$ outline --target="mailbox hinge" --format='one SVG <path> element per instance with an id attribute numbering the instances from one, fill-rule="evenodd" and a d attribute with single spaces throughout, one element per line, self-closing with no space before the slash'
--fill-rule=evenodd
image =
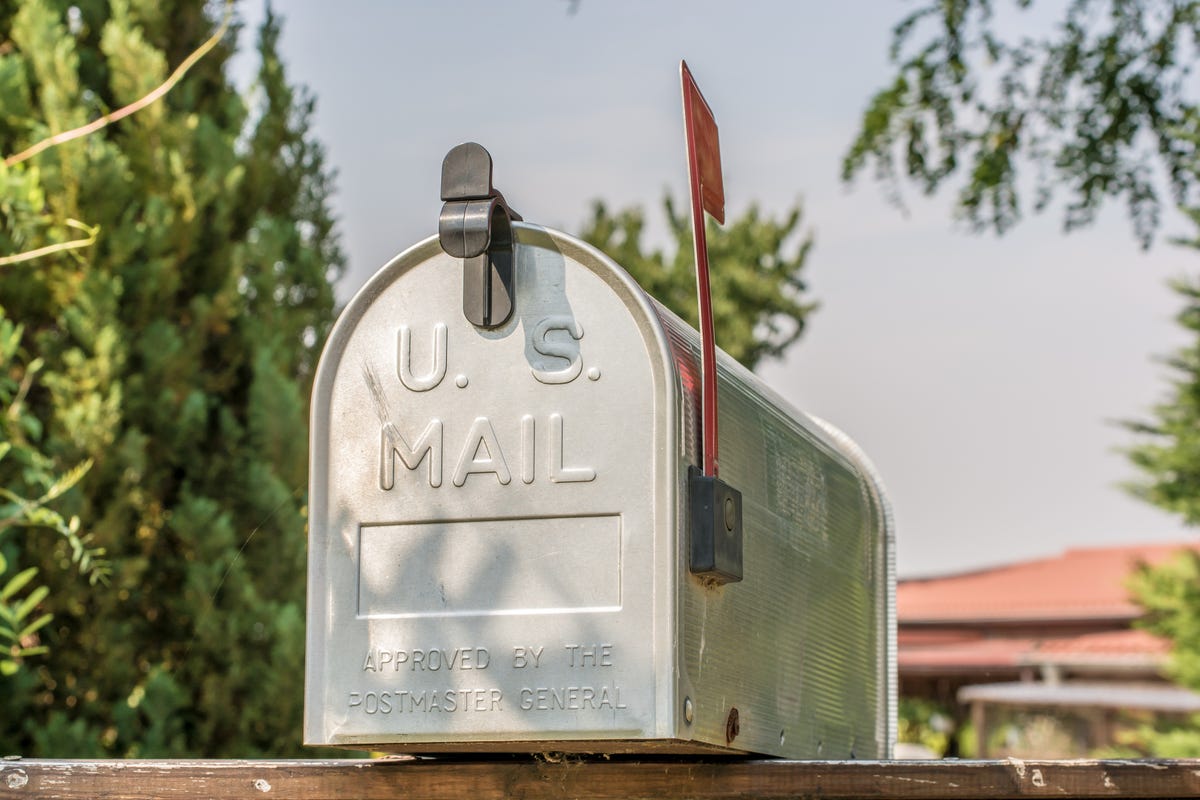
<path id="1" fill-rule="evenodd" d="M 487 150 L 477 143 L 470 142 L 455 146 L 446 156 L 442 164 L 441 197 L 444 202 L 439 219 L 439 240 L 444 251 L 452 257 L 464 259 L 463 294 L 463 310 L 467 320 L 479 327 L 496 329 L 511 318 L 514 302 L 514 270 L 515 250 L 511 222 L 523 218 L 509 207 L 503 196 L 492 184 L 492 159 Z"/>

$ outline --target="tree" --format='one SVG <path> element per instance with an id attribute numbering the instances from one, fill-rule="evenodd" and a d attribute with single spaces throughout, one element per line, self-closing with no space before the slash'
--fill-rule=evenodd
<path id="1" fill-rule="evenodd" d="M 1137 436 L 1139 442 L 1128 450 L 1129 459 L 1142 472 L 1142 479 L 1127 486 L 1134 495 L 1179 516 L 1189 525 L 1200 525 L 1200 283 L 1194 279 L 1173 281 L 1172 288 L 1183 298 L 1184 308 L 1175 318 L 1193 339 L 1166 361 L 1174 376 L 1167 399 L 1154 407 L 1152 420 L 1126 423 Z M 1200 690 L 1200 553 L 1187 552 L 1158 567 L 1140 566 L 1129 587 L 1148 614 L 1141 626 L 1173 642 L 1168 670 L 1172 678 L 1184 686 Z M 1189 726 L 1146 726 L 1135 732 L 1135 739 L 1128 743 L 1134 752 L 1169 757 L 1200 757 L 1200 717 Z M 1200 227 L 1200 210 L 1191 214 Z M 1186 243 L 1200 248 L 1199 240 Z"/>
<path id="2" fill-rule="evenodd" d="M 277 52 L 279 20 L 269 13 L 258 39 L 259 79 L 248 100 L 239 96 L 225 71 L 234 40 L 222 37 L 162 99 L 96 132 L 0 167 L 0 254 L 45 253 L 41 257 L 0 267 L 0 302 L 20 328 L 20 347 L 43 366 L 23 406 L 40 429 L 36 444 L 58 473 L 89 461 L 92 467 L 58 503 L 65 518 L 80 517 L 111 563 L 110 586 L 82 591 L 70 570 L 69 541 L 15 540 L 5 552 L 15 569 L 38 568 L 50 592 L 41 604 L 55 621 L 34 634 L 52 649 L 0 686 L 0 748 L 5 752 L 71 756 L 276 755 L 299 753 L 303 659 L 307 384 L 333 316 L 332 284 L 344 265 L 328 204 L 330 179 L 321 148 L 307 135 L 314 100 L 289 85 Z M 21 0 L 0 5 L 0 153 L 7 155 L 144 98 L 219 29 L 204 0 L 81 2 Z"/>
<path id="3" fill-rule="evenodd" d="M 1064 223 L 1068 230 L 1091 222 L 1105 199 L 1123 199 L 1137 238 L 1147 247 L 1159 223 L 1163 201 L 1159 187 L 1167 185 L 1173 205 L 1194 203 L 1200 182 L 1195 134 L 1200 128 L 1190 69 L 1200 51 L 1200 3 L 1177 0 L 1072 0 L 1050 37 L 1001 36 L 994 0 L 939 0 L 918 8 L 895 25 L 890 55 L 898 70 L 894 78 L 871 99 L 856 138 L 843 161 L 843 177 L 848 180 L 871 164 L 897 197 L 897 176 L 903 174 L 930 194 L 959 173 L 957 210 L 975 229 L 993 228 L 1001 234 L 1017 221 L 1027 206 L 1017 175 L 1025 158 L 1035 169 L 1033 209 L 1044 210 L 1059 186 L 1069 194 Z M 1020 24 L 1035 4 L 1030 0 L 1014 0 L 1009 11 Z"/>
<path id="4" fill-rule="evenodd" d="M 1184 302 L 1184 308 L 1176 317 L 1177 322 L 1193 337 L 1192 343 L 1178 351 L 1166 361 L 1174 376 L 1167 399 L 1154 407 L 1152 420 L 1127 423 L 1127 427 L 1139 436 L 1139 443 L 1128 451 L 1129 459 L 1143 474 L 1143 479 L 1127 486 L 1134 495 L 1147 502 L 1179 515 L 1187 525 L 1200 525 L 1200 283 L 1193 279 L 1173 281 L 1171 285 Z M 1200 687 L 1200 671 L 1195 684 Z"/>
<path id="5" fill-rule="evenodd" d="M 1127 451 L 1130 460 L 1141 472 L 1141 480 L 1128 483 L 1128 490 L 1139 498 L 1181 517 L 1189 525 L 1200 524 L 1200 283 L 1194 278 L 1174 281 L 1170 285 L 1183 300 L 1183 309 L 1175 318 L 1193 340 L 1165 361 L 1172 374 L 1170 392 L 1153 410 L 1151 420 L 1126 423 L 1138 439 L 1138 443 Z M 1168 673 L 1180 684 L 1200 691 L 1200 554 L 1188 552 L 1158 567 L 1140 566 L 1129 587 L 1147 613 L 1141 626 L 1172 641 Z M 1200 732 L 1193 726 L 1159 726 L 1143 726 L 1129 743 L 1135 752 L 1150 753 L 1165 757 L 1200 757 Z M 1200 209 L 1189 213 L 1200 229 Z M 1200 248 L 1200 239 L 1179 243 Z"/>
<path id="6" fill-rule="evenodd" d="M 802 335 L 808 316 L 817 306 L 800 299 L 806 287 L 800 275 L 813 242 L 811 233 L 799 238 L 801 211 L 797 205 L 782 220 L 764 219 L 756 206 L 723 227 L 710 223 L 707 232 L 715 337 L 719 346 L 750 369 L 765 358 L 777 358 Z M 645 224 L 644 212 L 635 206 L 611 214 L 601 201 L 594 202 L 592 216 L 579 236 L 613 258 L 652 296 L 697 328 L 696 279 L 690 217 L 677 211 L 669 194 L 662 201 L 675 248 L 669 256 L 658 248 L 646 252 L 642 240 Z"/>
<path id="7" fill-rule="evenodd" d="M 1195 689 L 1200 687 L 1200 554 L 1187 552 L 1160 566 L 1139 568 L 1131 580 L 1129 588 L 1148 613 L 1141 626 L 1172 641 L 1172 649 L 1168 669 L 1170 676 L 1179 684 Z M 1129 755 L 1149 755 L 1171 758 L 1194 758 L 1200 755 L 1200 717 L 1194 716 L 1188 725 L 1165 721 L 1146 724 L 1127 732 L 1124 743 Z"/>

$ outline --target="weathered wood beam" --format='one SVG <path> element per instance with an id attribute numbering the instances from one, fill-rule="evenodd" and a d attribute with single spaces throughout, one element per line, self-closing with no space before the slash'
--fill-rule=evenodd
<path id="1" fill-rule="evenodd" d="M 391 758 L 379 760 L 300 761 L 110 760 L 106 761 L 0 760 L 0 799 L 59 798 L 66 800 L 176 798 L 252 798 L 256 800 L 395 800 L 477 800 L 593 798 L 597 800 L 664 800 L 671 798 L 730 800 L 737 798 L 809 798 L 819 800 L 870 798 L 1003 800 L 1007 798 L 1176 798 L 1200 796 L 1200 761 L 997 761 L 883 762 L 696 761 L 631 759 L 422 760 Z"/>

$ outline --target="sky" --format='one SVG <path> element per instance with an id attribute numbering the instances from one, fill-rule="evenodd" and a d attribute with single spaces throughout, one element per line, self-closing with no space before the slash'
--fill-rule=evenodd
<path id="1" fill-rule="evenodd" d="M 897 521 L 898 567 L 901 577 L 944 574 L 1052 555 L 1070 548 L 1186 540 L 1196 534 L 1120 488 L 1137 477 L 1121 451 L 1133 442 L 1119 421 L 1142 418 L 1167 394 L 1169 373 L 1158 359 L 1186 341 L 1173 319 L 1179 305 L 1165 281 L 1196 272 L 1196 254 L 1166 243 L 1167 235 L 1191 233 L 1178 215 L 1167 216 L 1162 237 L 1147 253 L 1138 247 L 1120 208 L 1109 208 L 1091 229 L 1063 236 L 1059 204 L 1002 237 L 969 233 L 952 218 L 950 190 L 930 199 L 905 186 L 906 213 L 889 204 L 868 175 L 847 186 L 839 178 L 840 164 L 870 95 L 890 77 L 887 54 L 891 28 L 914 4 L 868 0 L 850 3 L 597 0 L 512 0 L 502 3 L 290 0 L 276 4 L 285 21 L 282 48 L 291 80 L 307 85 L 318 101 L 313 131 L 338 174 L 333 202 L 350 264 L 338 292 L 345 301 L 390 257 L 436 232 L 441 159 L 454 144 L 477 140 L 493 154 L 496 185 L 528 222 L 577 233 L 598 197 L 612 207 L 644 205 L 651 222 L 651 245 L 666 241 L 660 201 L 666 191 L 683 200 L 687 186 L 677 65 L 685 57 L 719 124 L 728 219 L 755 205 L 778 217 L 799 201 L 816 243 L 805 268 L 810 298 L 821 303 L 805 335 L 780 361 L 761 366 L 758 374 L 798 408 L 823 417 L 850 434 L 874 461 L 888 488 Z M 262 10 L 253 4 L 241 7 L 246 48 Z M 1013 29 L 1038 35 L 1048 19 L 1019 17 Z M 244 81 L 251 60 L 237 63 Z"/>

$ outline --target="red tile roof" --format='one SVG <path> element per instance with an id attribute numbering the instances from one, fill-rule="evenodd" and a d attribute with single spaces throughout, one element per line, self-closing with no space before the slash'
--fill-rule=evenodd
<path id="1" fill-rule="evenodd" d="M 1192 542 L 1069 550 L 1058 556 L 968 573 L 928 579 L 901 581 L 897 591 L 898 617 L 901 625 L 916 623 L 955 622 L 1136 619 L 1142 612 L 1131 600 L 1126 589 L 1127 578 L 1139 563 L 1161 564 L 1178 552 L 1189 549 L 1200 551 L 1200 544 Z"/>
<path id="2" fill-rule="evenodd" d="M 1078 662 L 1095 659 L 1110 661 L 1114 659 L 1148 657 L 1160 662 L 1170 651 L 1170 641 L 1137 629 L 1128 629 L 1091 633 L 1073 637 L 1055 638 L 1040 641 L 1036 654 L 1037 660 L 1045 662 L 1060 661 Z"/>
<path id="3" fill-rule="evenodd" d="M 1003 637 L 989 638 L 964 632 L 940 641 L 913 631 L 900 631 L 898 645 L 898 667 L 905 672 L 965 672 L 981 670 L 1015 669 L 1025 666 L 1052 664 L 1082 666 L 1086 665 L 1162 667 L 1169 649 L 1169 642 L 1140 630 L 1125 629 L 1072 636 L 1042 638 L 1030 637 Z"/>
<path id="4" fill-rule="evenodd" d="M 938 672 L 966 670 L 1017 668 L 1028 663 L 1025 659 L 1026 655 L 1034 649 L 1037 640 L 1026 638 L 1007 638 L 966 640 L 939 644 L 912 645 L 901 635 L 898 647 L 898 667 L 903 672 L 933 671 Z"/>

